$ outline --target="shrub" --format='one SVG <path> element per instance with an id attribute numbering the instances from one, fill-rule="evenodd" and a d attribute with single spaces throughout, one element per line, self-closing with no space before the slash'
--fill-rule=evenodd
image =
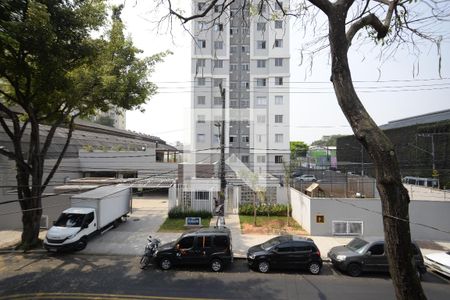
<path id="1" fill-rule="evenodd" d="M 287 205 L 285 204 L 257 204 L 256 209 L 257 215 L 260 216 L 286 216 L 287 212 Z M 253 205 L 252 203 L 247 203 L 245 204 L 241 204 L 239 208 L 239 214 L 244 215 L 252 215 L 254 214 Z M 291 214 L 291 210 L 290 208 L 290 212 Z"/>
<path id="2" fill-rule="evenodd" d="M 168 218 L 175 219 L 183 219 L 187 217 L 195 217 L 208 218 L 212 218 L 212 213 L 208 211 L 203 210 L 199 211 L 189 210 L 191 209 L 185 209 L 184 210 L 182 206 L 176 206 L 171 209 L 170 209 L 168 214 Z"/>

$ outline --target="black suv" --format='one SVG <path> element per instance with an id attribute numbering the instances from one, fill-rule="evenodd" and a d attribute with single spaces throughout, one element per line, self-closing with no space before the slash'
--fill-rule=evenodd
<path id="1" fill-rule="evenodd" d="M 346 272 L 351 276 L 360 276 L 364 271 L 377 272 L 388 272 L 389 270 L 388 260 L 384 248 L 384 239 L 375 237 L 367 238 L 357 237 L 344 246 L 340 246 L 334 247 L 329 251 L 328 256 L 334 266 L 342 271 Z M 412 246 L 418 275 L 420 279 L 422 275 L 427 272 L 421 252 L 418 246 L 413 241 Z"/>
<path id="2" fill-rule="evenodd" d="M 163 270 L 167 270 L 176 265 L 209 265 L 212 271 L 218 272 L 222 270 L 224 266 L 232 262 L 233 259 L 231 235 L 229 228 L 205 228 L 183 233 L 177 240 L 160 246 L 157 251 L 154 257 L 155 261 Z"/>
<path id="3" fill-rule="evenodd" d="M 307 269 L 310 273 L 315 275 L 320 273 L 322 266 L 322 260 L 320 254 L 320 252 L 312 239 L 308 238 L 300 237 L 289 235 L 282 235 L 269 240 L 262 244 L 251 247 L 248 251 L 247 256 L 247 260 L 250 268 L 255 268 L 264 274 L 271 269 L 291 268 L 292 269 Z"/>

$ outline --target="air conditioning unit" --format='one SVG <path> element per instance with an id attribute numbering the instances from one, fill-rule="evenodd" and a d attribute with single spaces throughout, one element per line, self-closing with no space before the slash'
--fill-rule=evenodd
<path id="1" fill-rule="evenodd" d="M 334 221 L 333 219 L 332 224 L 332 234 L 335 235 L 347 235 L 345 236 L 362 235 L 363 233 L 363 221 Z"/>
<path id="2" fill-rule="evenodd" d="M 42 215 L 41 217 L 40 224 L 40 228 L 43 229 L 48 229 L 48 216 L 46 215 Z"/>

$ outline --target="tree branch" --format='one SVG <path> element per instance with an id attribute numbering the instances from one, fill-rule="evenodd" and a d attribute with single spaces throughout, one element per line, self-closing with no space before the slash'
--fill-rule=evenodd
<path id="1" fill-rule="evenodd" d="M 385 27 L 382 22 L 378 19 L 378 17 L 371 13 L 360 19 L 351 25 L 346 35 L 349 47 L 352 41 L 352 40 L 357 32 L 361 29 L 369 25 L 377 31 L 377 38 L 380 39 L 386 36 L 386 35 L 388 31 L 388 27 Z"/>
<path id="2" fill-rule="evenodd" d="M 172 4 L 170 0 L 168 0 L 169 6 L 169 12 L 179 18 L 183 23 L 187 23 L 188 21 L 206 16 L 209 11 L 214 8 L 215 4 L 219 1 L 217 0 L 213 0 L 205 10 L 200 14 L 195 14 L 189 17 L 185 17 L 178 13 L 173 10 L 172 9 Z M 234 2 L 234 1 L 235 0 L 231 1 Z"/>
<path id="3" fill-rule="evenodd" d="M 330 12 L 332 9 L 332 3 L 327 0 L 309 0 L 310 2 L 321 10 L 328 16 Z"/>
<path id="4" fill-rule="evenodd" d="M 69 125 L 67 137 L 65 144 L 55 164 L 43 184 L 41 189 L 41 193 L 43 193 L 47 186 L 50 181 L 54 175 L 59 166 L 61 162 L 70 143 L 72 135 L 74 128 L 74 121 L 78 114 L 73 116 L 72 115 Z"/>

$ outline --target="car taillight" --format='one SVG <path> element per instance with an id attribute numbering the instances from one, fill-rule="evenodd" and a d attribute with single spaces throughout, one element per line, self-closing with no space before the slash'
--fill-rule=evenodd
<path id="1" fill-rule="evenodd" d="M 321 256 L 320 250 L 318 250 L 314 253 L 317 254 L 320 258 Z"/>

